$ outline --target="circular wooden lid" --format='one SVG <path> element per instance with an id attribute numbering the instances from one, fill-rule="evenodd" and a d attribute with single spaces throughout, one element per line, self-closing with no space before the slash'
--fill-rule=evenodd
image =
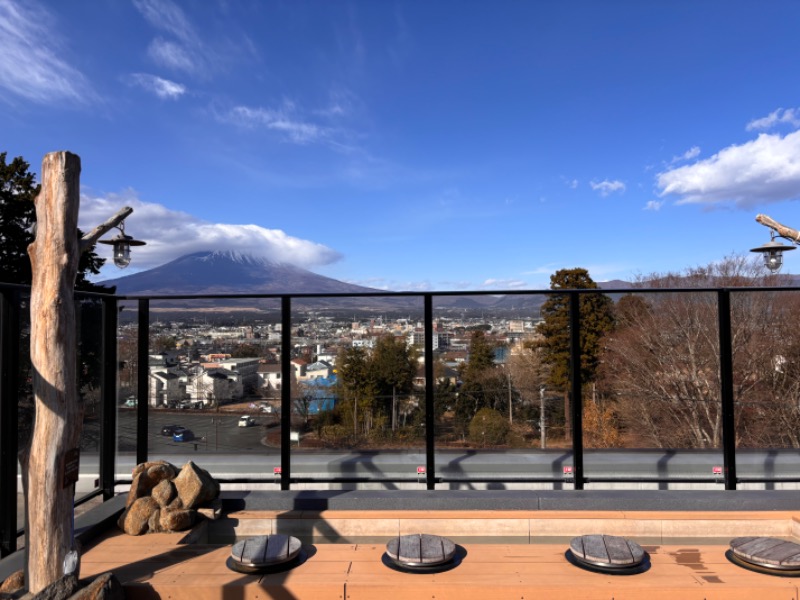
<path id="1" fill-rule="evenodd" d="M 386 549 L 387 554 L 392 560 L 405 567 L 433 566 L 451 561 L 455 557 L 456 545 L 450 540 L 440 536 L 425 534 L 411 534 L 391 539 L 387 544 Z"/>
<path id="2" fill-rule="evenodd" d="M 779 570 L 795 570 L 800 569 L 800 544 L 778 538 L 762 537 L 740 537 L 733 539 L 730 543 L 730 547 L 734 555 L 747 562 L 756 565 Z"/>
<path id="3" fill-rule="evenodd" d="M 605 535 L 584 535 L 572 539 L 570 543 L 570 550 L 575 558 L 580 562 L 592 566 L 608 569 L 618 568 L 626 569 L 640 565 L 645 557 L 644 550 L 636 543 L 621 537 Z"/>
<path id="4" fill-rule="evenodd" d="M 231 559 L 237 564 L 247 567 L 266 567 L 278 565 L 294 559 L 300 551 L 301 543 L 297 538 L 280 534 L 254 536 L 237 542 L 231 548 Z"/>

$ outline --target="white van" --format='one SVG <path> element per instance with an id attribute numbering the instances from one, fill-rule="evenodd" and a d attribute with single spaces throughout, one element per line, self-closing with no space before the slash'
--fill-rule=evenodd
<path id="1" fill-rule="evenodd" d="M 254 418 L 248 415 L 244 415 L 239 418 L 238 425 L 240 427 L 248 427 L 256 424 Z"/>

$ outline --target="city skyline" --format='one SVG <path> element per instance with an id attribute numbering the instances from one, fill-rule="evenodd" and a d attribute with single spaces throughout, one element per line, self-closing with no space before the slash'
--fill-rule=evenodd
<path id="1" fill-rule="evenodd" d="M 758 212 L 800 229 L 800 105 L 792 72 L 800 50 L 794 39 L 800 8 L 795 2 L 587 2 L 280 2 L 136 0 L 104 3 L 0 0 L 0 152 L 24 157 L 38 175 L 45 152 L 68 149 L 82 157 L 81 227 L 88 230 L 126 204 L 135 208 L 126 230 L 149 245 L 134 249 L 132 266 L 122 272 L 107 264 L 98 280 L 149 269 L 194 251 L 228 249 L 293 263 L 333 279 L 379 289 L 424 290 L 545 289 L 553 272 L 564 268 L 585 267 L 596 282 L 704 265 L 768 242 L 768 231 L 753 220 Z M 799 259 L 788 253 L 784 273 L 797 272 Z"/>

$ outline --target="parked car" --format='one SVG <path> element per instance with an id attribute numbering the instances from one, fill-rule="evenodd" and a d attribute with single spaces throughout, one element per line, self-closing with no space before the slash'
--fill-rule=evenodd
<path id="1" fill-rule="evenodd" d="M 192 431 L 183 427 L 179 427 L 177 431 L 173 435 L 173 441 L 178 442 L 185 442 L 194 439 L 194 435 Z"/>
<path id="2" fill-rule="evenodd" d="M 134 396 L 128 396 L 126 400 L 123 405 L 123 406 L 132 408 L 137 406 L 137 398 Z"/>
<path id="3" fill-rule="evenodd" d="M 255 425 L 255 419 L 248 415 L 244 415 L 239 418 L 238 425 L 240 427 L 249 427 Z"/>
<path id="4" fill-rule="evenodd" d="M 268 413 L 268 414 L 273 412 L 273 406 L 269 404 L 264 403 L 260 405 L 260 411 L 263 413 Z"/>

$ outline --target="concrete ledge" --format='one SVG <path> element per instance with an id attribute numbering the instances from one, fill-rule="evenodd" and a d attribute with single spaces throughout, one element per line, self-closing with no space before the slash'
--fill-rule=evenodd
<path id="1" fill-rule="evenodd" d="M 274 511 L 375 510 L 427 510 L 436 511 L 469 510 L 548 510 L 599 511 L 603 510 L 648 511 L 800 511 L 800 495 L 795 491 L 752 490 L 742 491 L 643 491 L 526 491 L 504 490 L 500 491 L 452 490 L 367 490 L 273 491 L 226 491 L 222 493 L 223 507 L 226 512 L 245 510 L 249 511 L 268 510 Z"/>

